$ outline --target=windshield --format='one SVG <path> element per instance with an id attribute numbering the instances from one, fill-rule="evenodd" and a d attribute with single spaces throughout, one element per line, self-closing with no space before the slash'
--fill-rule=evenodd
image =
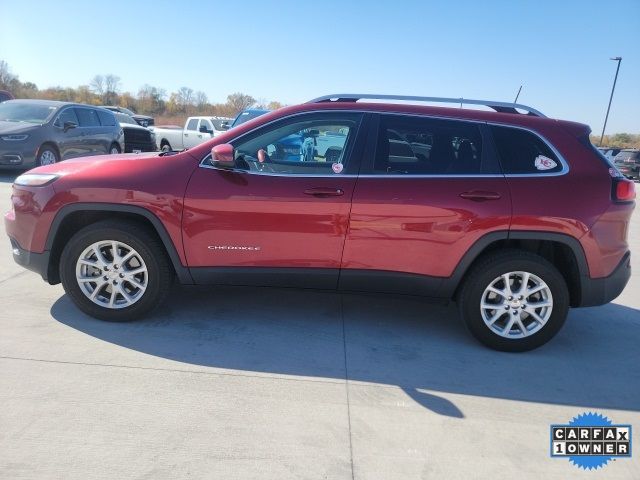
<path id="1" fill-rule="evenodd" d="M 28 123 L 39 124 L 45 123 L 53 114 L 57 110 L 57 106 L 30 103 L 12 102 L 7 102 L 0 104 L 0 121 L 24 122 Z"/>
<path id="2" fill-rule="evenodd" d="M 236 118 L 231 126 L 231 128 L 246 122 L 252 119 L 260 116 L 269 112 L 268 110 L 255 110 L 253 111 L 245 111 L 240 113 Z"/>
<path id="3" fill-rule="evenodd" d="M 137 122 L 132 118 L 128 115 L 121 113 L 114 113 L 119 123 L 132 124 L 137 125 Z"/>

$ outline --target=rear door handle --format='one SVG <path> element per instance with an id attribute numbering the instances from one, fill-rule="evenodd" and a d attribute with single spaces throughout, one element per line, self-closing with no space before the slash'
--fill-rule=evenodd
<path id="1" fill-rule="evenodd" d="M 461 198 L 476 201 L 497 200 L 501 198 L 501 195 L 497 192 L 490 191 L 472 190 L 474 191 L 469 191 L 458 194 Z"/>
<path id="2" fill-rule="evenodd" d="M 313 196 L 320 197 L 342 196 L 345 192 L 341 189 L 337 188 L 314 187 L 304 191 L 304 194 Z"/>

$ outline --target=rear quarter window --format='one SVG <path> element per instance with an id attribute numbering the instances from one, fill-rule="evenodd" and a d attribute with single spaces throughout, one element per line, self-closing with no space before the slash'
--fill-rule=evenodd
<path id="1" fill-rule="evenodd" d="M 505 174 L 544 174 L 562 172 L 563 166 L 557 156 L 545 142 L 534 133 L 522 129 L 500 126 L 490 126 L 497 152 Z"/>

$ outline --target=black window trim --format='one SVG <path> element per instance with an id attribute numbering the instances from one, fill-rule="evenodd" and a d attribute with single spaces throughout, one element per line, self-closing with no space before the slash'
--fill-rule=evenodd
<path id="1" fill-rule="evenodd" d="M 432 178 L 436 179 L 441 178 L 452 179 L 475 178 L 504 178 L 492 141 L 490 141 L 490 134 L 486 128 L 486 122 L 455 118 L 429 115 L 415 114 L 406 114 L 399 112 L 374 112 L 375 118 L 370 125 L 370 139 L 367 152 L 365 159 L 362 163 L 361 171 L 358 178 L 392 178 L 396 179 L 413 178 Z M 388 174 L 362 173 L 362 171 L 373 171 L 373 163 L 375 160 L 379 130 L 379 124 L 382 116 L 410 117 L 414 117 L 430 120 L 457 121 L 463 123 L 469 123 L 478 125 L 482 139 L 482 151 L 483 161 L 488 161 L 500 172 L 494 173 L 464 174 Z"/>
<path id="2" fill-rule="evenodd" d="M 202 168 L 228 172 L 241 173 L 253 175 L 298 178 L 355 178 L 360 177 L 358 173 L 361 167 L 365 145 L 368 141 L 367 134 L 369 130 L 368 127 L 372 112 L 348 109 L 333 110 L 326 110 L 316 110 L 300 112 L 275 119 L 259 126 L 232 139 L 227 142 L 234 145 L 245 138 L 260 134 L 260 131 L 275 124 L 285 123 L 292 119 L 303 116 L 329 115 L 344 114 L 360 114 L 361 116 L 354 133 L 354 139 L 347 152 L 349 163 L 344 173 L 337 174 L 333 173 L 324 174 L 318 173 L 309 174 L 301 173 L 285 173 L 249 171 L 244 169 L 237 169 L 221 168 L 211 165 L 210 161 L 211 153 L 207 153 L 200 162 L 199 167 Z"/>
<path id="3" fill-rule="evenodd" d="M 556 155 L 563 167 L 559 172 L 547 173 L 543 172 L 530 174 L 486 174 L 464 175 L 421 175 L 417 174 L 399 175 L 351 174 L 340 174 L 341 177 L 376 178 L 393 178 L 398 179 L 411 178 L 501 178 L 536 177 L 540 178 L 565 175 L 570 172 L 569 164 L 561 153 L 556 149 L 554 145 L 538 132 L 532 129 L 507 123 L 469 119 L 463 119 L 456 117 L 411 113 L 353 109 L 317 110 L 310 110 L 296 113 L 272 120 L 230 140 L 228 143 L 233 143 L 254 132 L 267 126 L 285 119 L 308 114 L 328 112 L 339 113 L 362 113 L 363 117 L 358 132 L 357 140 L 366 140 L 366 149 L 363 148 L 361 161 L 359 163 L 360 168 L 374 152 L 370 151 L 371 144 L 376 142 L 377 123 L 381 114 L 395 114 L 404 116 L 468 122 L 488 126 L 492 125 L 520 129 L 531 133 L 543 141 L 552 151 Z M 211 156 L 208 152 L 200 162 L 199 166 L 203 168 L 228 171 L 230 169 L 222 169 L 205 164 Z M 491 149 L 495 151 L 492 135 L 483 127 L 483 143 L 485 139 L 490 142 Z M 301 174 L 296 177 L 336 177 L 332 174 L 322 175 L 305 175 Z M 261 173 L 261 175 L 286 176 L 290 175 Z M 234 171 L 248 173 L 244 170 L 233 170 Z"/>
<path id="4" fill-rule="evenodd" d="M 505 173 L 505 177 L 510 178 L 546 177 L 561 176 L 567 174 L 570 169 L 568 163 L 564 157 L 551 142 L 547 140 L 544 136 L 533 130 L 525 127 L 502 123 L 494 122 L 484 122 L 489 126 L 493 126 L 509 128 L 525 131 L 532 134 L 544 143 L 549 148 L 559 161 L 562 166 L 561 170 L 556 172 L 548 172 L 542 171 L 534 173 L 519 174 L 511 173 Z M 492 147 L 499 161 L 499 156 L 497 152 L 497 148 L 495 144 L 495 140 L 492 133 L 488 132 L 489 137 L 491 140 Z"/>

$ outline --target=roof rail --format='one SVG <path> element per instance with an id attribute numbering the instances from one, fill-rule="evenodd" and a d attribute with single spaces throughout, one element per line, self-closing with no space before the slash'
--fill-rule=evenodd
<path id="1" fill-rule="evenodd" d="M 525 110 L 527 115 L 542 117 L 546 117 L 541 112 L 531 107 L 525 105 L 509 102 L 488 101 L 484 100 L 457 98 L 435 97 L 410 96 L 396 95 L 359 94 L 333 94 L 319 97 L 306 103 L 337 102 L 356 102 L 361 99 L 394 100 L 421 102 L 448 103 L 460 104 L 479 105 L 485 106 L 502 113 L 514 113 L 519 114 L 519 110 Z"/>

